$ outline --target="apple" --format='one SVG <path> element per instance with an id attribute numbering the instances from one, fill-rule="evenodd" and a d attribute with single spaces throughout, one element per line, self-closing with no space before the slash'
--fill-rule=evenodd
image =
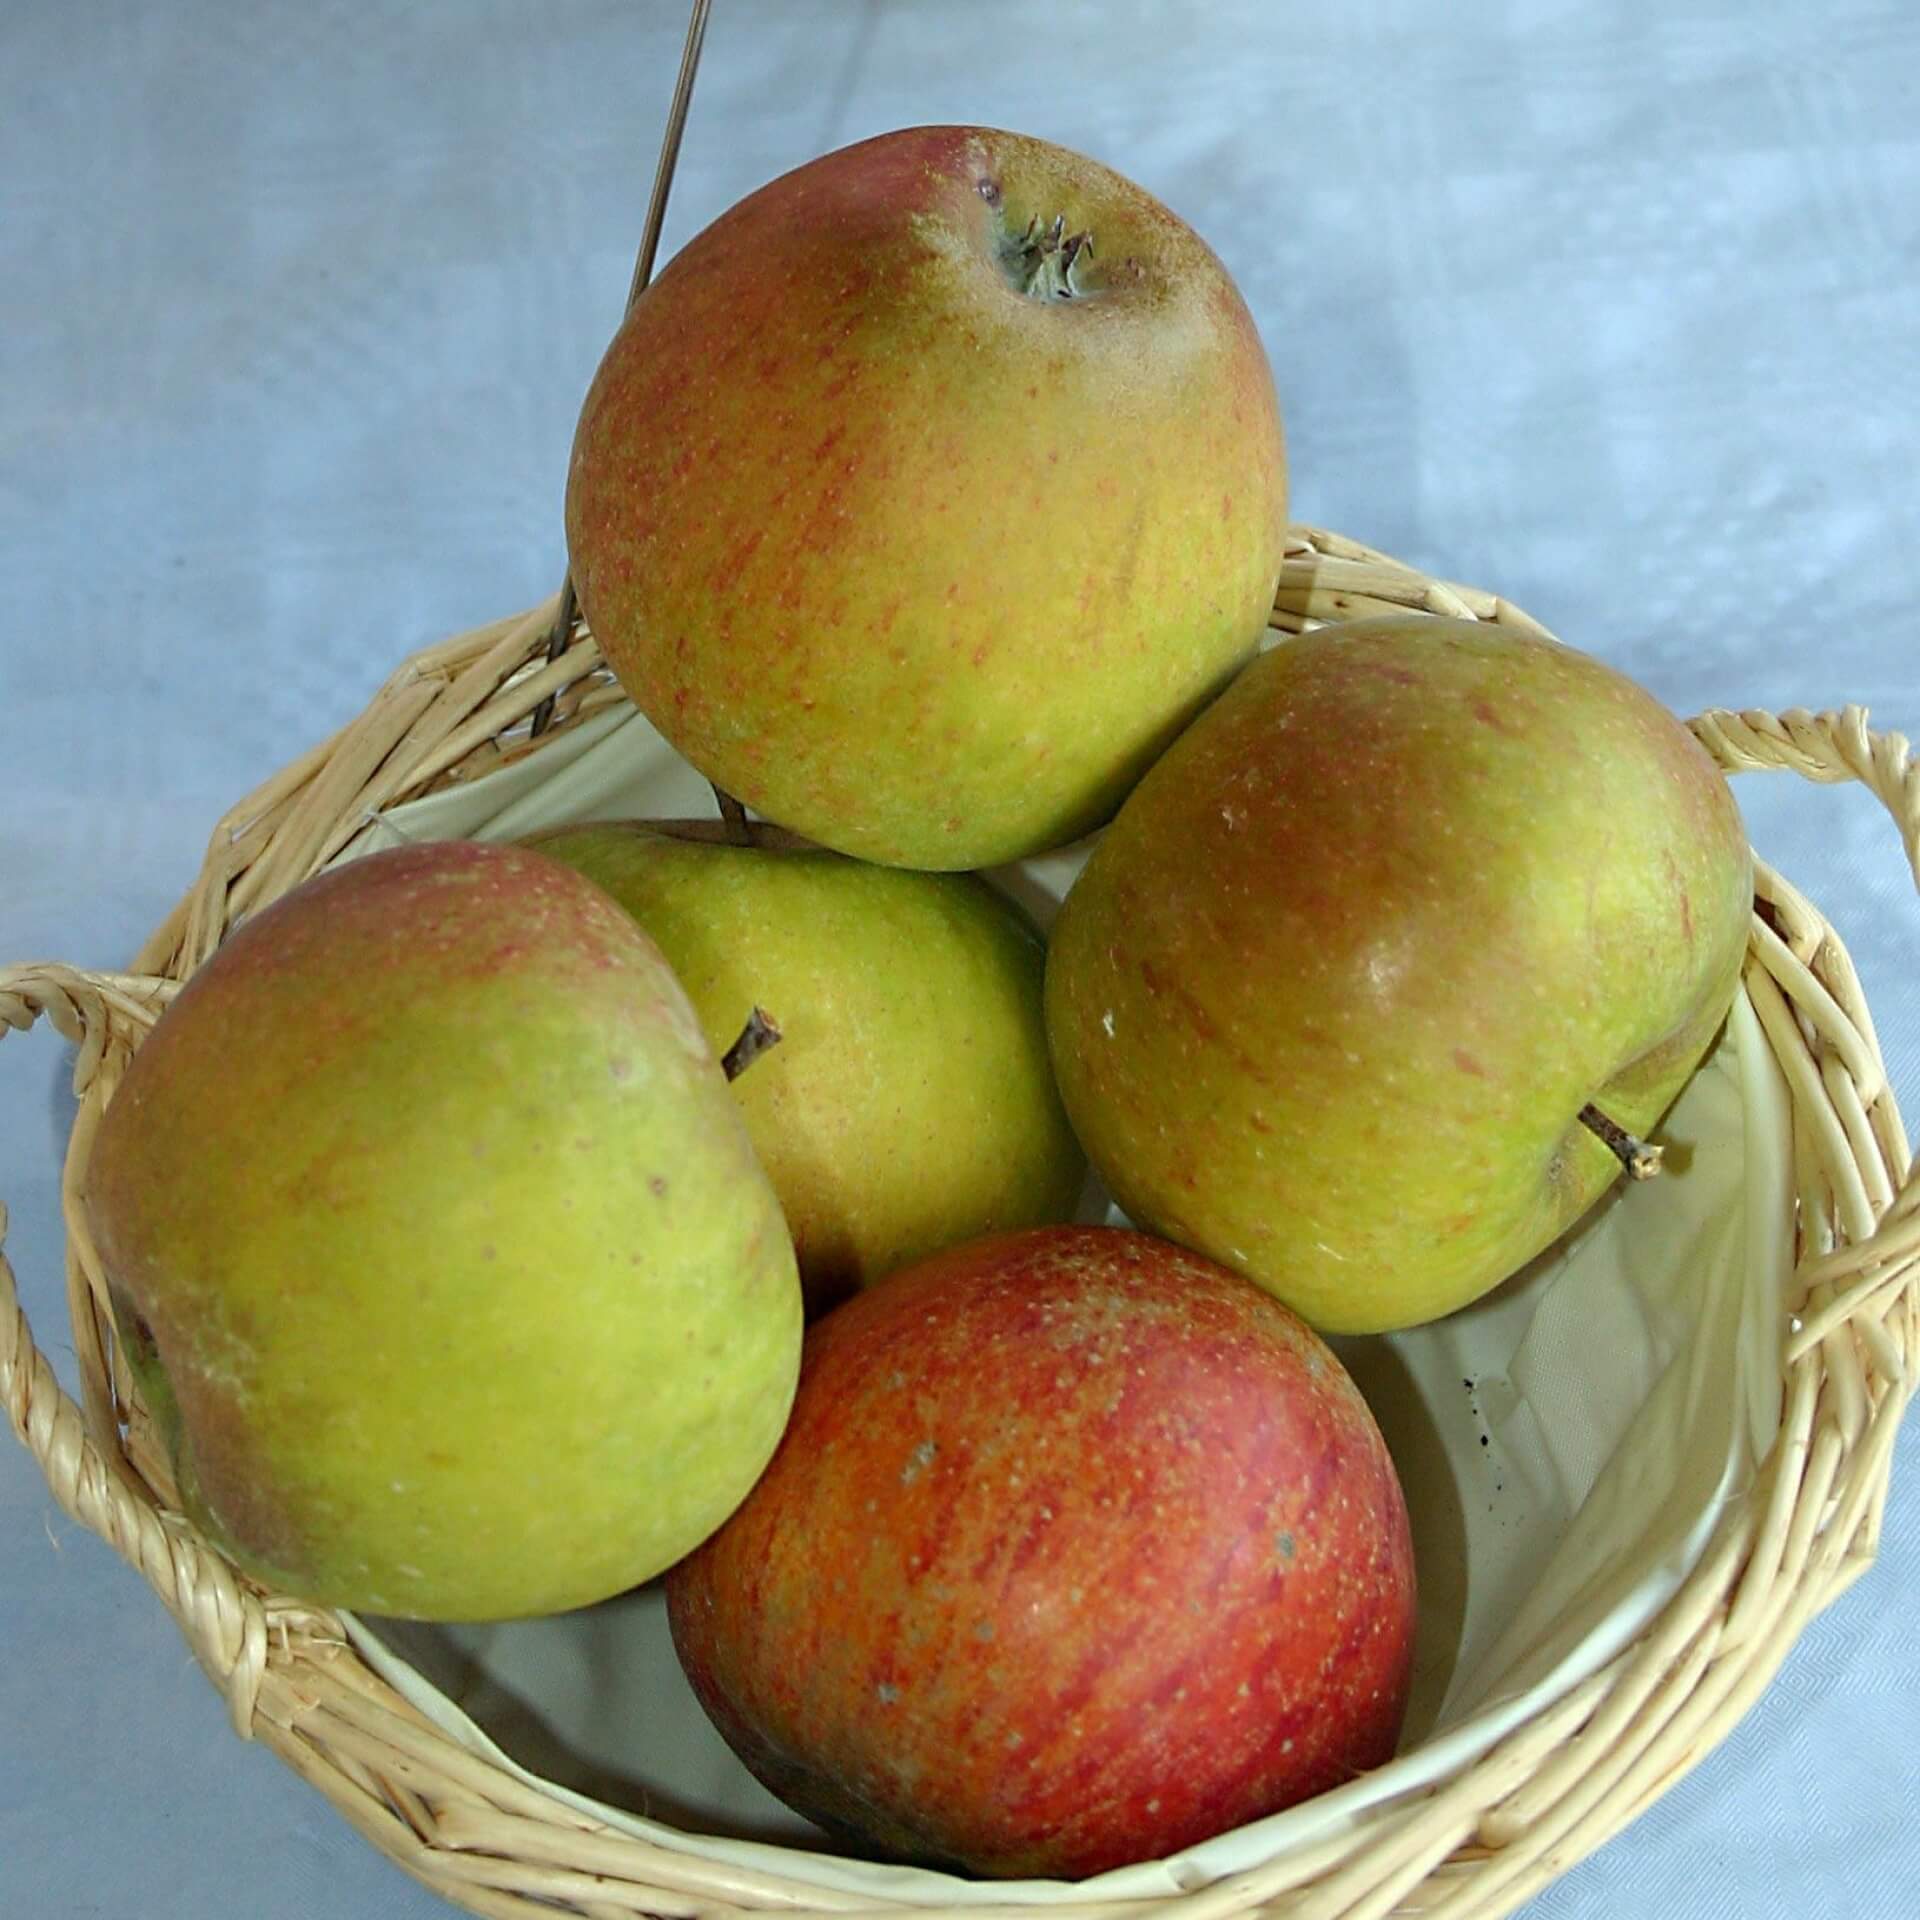
<path id="1" fill-rule="evenodd" d="M 992 1875 L 1077 1877 L 1175 1851 L 1348 1779 L 1392 1756 L 1408 1691 L 1415 1612 L 1410 1532 L 1399 1482 L 1365 1401 L 1322 1341 L 1259 1288 L 1160 1240 L 1110 1227 L 1064 1226 L 985 1238 L 919 1263 L 837 1309 L 809 1330 L 792 1420 L 770 1467 L 735 1515 L 665 1580 L 673 1643 L 698 1700 L 748 1769 L 801 1814 L 876 1853 Z"/>
<path id="2" fill-rule="evenodd" d="M 424 1619 L 494 1618 L 570 1609 L 643 1582 L 699 1542 L 743 1496 L 778 1441 L 797 1376 L 802 1306 L 791 1243 L 719 1067 L 666 962 L 616 903 L 564 865 L 520 849 L 441 841 L 378 853 L 311 880 L 242 924 L 189 981 L 132 1060 L 101 1122 L 85 1176 L 85 1199 L 124 1346 L 166 1441 L 185 1510 L 239 1564 L 276 1589 L 322 1603 Z"/>
<path id="3" fill-rule="evenodd" d="M 752 844 L 733 844 L 718 822 L 598 822 L 544 831 L 529 843 L 594 880 L 628 910 L 666 956 L 716 1049 L 736 1036 L 757 1004 L 776 1020 L 781 1043 L 733 1083 L 755 1148 L 782 1204 L 810 1305 L 816 1310 L 922 1255 L 987 1232 L 1070 1218 L 1087 1170 L 1053 1083 L 1042 1010 L 1044 943 L 1022 910 L 978 876 L 908 872 L 858 862 L 755 824 Z"/>
<path id="4" fill-rule="evenodd" d="M 1096 161 L 1022 134 L 939 125 L 889 133 L 813 160 L 742 200 L 688 244 L 634 303 L 590 385 L 573 448 L 564 512 L 573 580 L 606 658 L 640 709 L 704 775 L 768 818 L 849 855 L 924 869 L 984 868 L 1069 842 L 1104 821 L 1158 753 L 1256 650 L 1277 588 L 1286 518 L 1285 457 L 1271 370 L 1251 316 L 1219 260 L 1182 220 Z"/>
<path id="5" fill-rule="evenodd" d="M 1655 1125 L 1716 1036 L 1739 980 L 1753 898 L 1750 854 L 1728 783 L 1678 720 L 1626 677 L 1572 647 L 1471 621 L 1411 616 L 1351 621 L 1280 645 L 1254 663 L 1142 781 L 1076 880 L 1051 935 L 1046 1008 L 1056 1071 L 1075 1129 L 1127 1215 L 1254 1278 L 1324 1331 L 1368 1332 L 1419 1324 L 1471 1302 L 1556 1238 L 1616 1179 L 1621 1165 L 1595 1125 L 1637 1138 Z"/>

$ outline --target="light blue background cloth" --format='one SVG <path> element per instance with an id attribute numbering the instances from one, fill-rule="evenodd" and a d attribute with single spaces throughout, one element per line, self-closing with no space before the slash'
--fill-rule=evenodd
<path id="1" fill-rule="evenodd" d="M 667 231 L 666 250 L 773 173 L 870 131 L 943 118 L 1011 125 L 1085 149 L 1139 179 L 1194 222 L 1227 260 L 1265 333 L 1290 430 L 1295 514 L 1512 599 L 1680 709 L 1869 703 L 1880 726 L 1920 732 L 1920 15 L 1908 0 L 1458 1 L 1017 5 L 998 0 L 718 0 Z M 561 577 L 560 491 L 575 412 L 625 292 L 685 20 L 678 0 L 345 4 L 4 0 L 0 46 L 0 957 L 120 966 L 191 880 L 213 822 L 231 802 L 355 713 L 407 652 L 542 598 Z M 108 1548 L 58 1514 L 26 1452 L 0 1442 L 0 1914 L 423 1920 L 450 1910 L 381 1859 L 271 1756 L 240 1744 L 162 1606 Z M 1900 1442 L 1880 1566 L 1809 1631 L 1731 1740 L 1628 1831 L 1533 1902 L 1533 1915 L 1905 1920 L 1920 1910 L 1920 1422 Z M 1826 908 L 1854 954 L 1909 1121 L 1920 1123 L 1920 908 L 1885 818 L 1865 795 L 1771 776 L 1738 783 L 1756 846 Z M 0 1185 L 27 1312 L 71 1381 L 59 1274 L 58 1159 L 70 1119 L 67 1050 L 44 1028 L 0 1046 Z"/>

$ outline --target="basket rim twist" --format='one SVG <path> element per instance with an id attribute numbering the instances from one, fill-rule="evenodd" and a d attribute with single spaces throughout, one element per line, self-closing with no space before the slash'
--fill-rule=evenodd
<path id="1" fill-rule="evenodd" d="M 0 1201 L 0 1401 L 63 1509 L 135 1565 L 174 1615 L 241 1735 L 266 1744 L 384 1854 L 445 1898 L 486 1917 L 659 1916 L 962 1911 L 902 1895 L 839 1891 L 763 1868 L 714 1861 L 613 1828 L 449 1739 L 360 1659 L 337 1614 L 261 1588 L 235 1569 L 174 1507 L 167 1462 L 114 1343 L 104 1281 L 79 1198 L 93 1133 L 132 1054 L 178 988 L 235 924 L 322 868 L 382 809 L 534 752 L 623 698 L 584 623 L 567 621 L 564 651 L 550 653 L 558 597 L 415 653 L 400 664 L 361 715 L 240 801 L 216 824 L 199 878 L 123 973 L 46 963 L 0 968 L 0 1035 L 46 1017 L 74 1045 L 77 1110 L 62 1177 L 67 1299 L 82 1394 L 69 1398 L 33 1340 L 4 1251 L 6 1209 Z M 1333 1840 L 1168 1898 L 969 1905 L 970 1913 L 1093 1920 L 1166 1908 L 1185 1920 L 1221 1920 L 1257 1910 L 1294 1920 L 1369 1920 L 1409 1901 L 1443 1920 L 1490 1920 L 1523 1902 L 1625 1825 L 1718 1744 L 1759 1695 L 1807 1622 L 1874 1563 L 1896 1436 L 1920 1360 L 1920 1186 L 1864 996 L 1844 946 L 1817 908 L 1760 861 L 1744 982 L 1790 1088 L 1798 1222 L 1793 1291 L 1783 1306 L 1781 1429 L 1749 1495 L 1724 1512 L 1698 1566 L 1634 1644 L 1438 1787 L 1373 1809 Z M 1725 772 L 1786 769 L 1816 783 L 1861 782 L 1889 811 L 1920 887 L 1920 768 L 1901 735 L 1874 733 L 1859 706 L 1818 713 L 1710 710 L 1687 724 Z M 1500 596 L 1435 578 L 1339 534 L 1293 527 L 1269 625 L 1282 634 L 1380 613 L 1431 613 L 1546 633 Z"/>

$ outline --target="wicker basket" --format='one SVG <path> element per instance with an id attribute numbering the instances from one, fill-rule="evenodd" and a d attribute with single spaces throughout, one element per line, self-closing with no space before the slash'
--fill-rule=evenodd
<path id="1" fill-rule="evenodd" d="M 240 918 L 285 893 L 346 849 L 381 810 L 549 749 L 590 716 L 622 701 L 584 625 L 549 659 L 553 602 L 414 655 L 358 719 L 241 802 L 218 825 L 195 886 L 122 975 L 40 966 L 0 970 L 0 1022 L 23 1029 L 44 1013 L 77 1047 L 79 1109 L 66 1160 L 67 1285 L 82 1401 L 66 1397 L 19 1312 L 12 1273 L 0 1256 L 0 1398 L 63 1506 L 137 1566 L 174 1614 L 241 1734 L 268 1744 L 382 1851 L 445 1897 L 480 1914 L 613 1916 L 941 1909 L 941 1901 L 835 1892 L 813 1878 L 710 1860 L 648 1843 L 454 1742 L 374 1672 L 335 1615 L 252 1585 L 174 1510 L 165 1458 L 114 1346 L 103 1280 L 77 1195 L 96 1126 L 132 1053 L 177 988 Z M 1797 1199 L 1794 1283 L 1783 1313 L 1784 1419 L 1751 1492 L 1727 1506 L 1692 1573 L 1628 1648 L 1430 1792 L 1371 1810 L 1335 1840 L 1162 1901 L 1192 1920 L 1250 1911 L 1350 1920 L 1403 1908 L 1453 1916 L 1504 1914 L 1618 1830 L 1721 1740 L 1766 1684 L 1807 1620 L 1873 1563 L 1896 1431 L 1920 1356 L 1920 1191 L 1865 1003 L 1846 952 L 1816 908 L 1762 864 L 1747 969 L 1747 990 L 1790 1091 Z M 1874 736 L 1860 713 L 1708 713 L 1691 724 L 1725 770 L 1788 769 L 1816 782 L 1862 781 L 1888 807 L 1920 879 L 1920 773 L 1899 736 Z M 1424 610 L 1536 630 L 1535 622 L 1494 596 L 1439 582 L 1336 535 L 1294 528 L 1272 620 L 1283 634 L 1378 611 Z M 1090 1920 L 1148 1903 L 1089 1898 L 1043 1908 L 988 1901 L 1001 1919 L 1023 1911 Z"/>

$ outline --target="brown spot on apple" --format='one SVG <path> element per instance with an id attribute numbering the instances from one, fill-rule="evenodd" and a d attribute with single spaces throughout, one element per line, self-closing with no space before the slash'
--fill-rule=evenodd
<path id="1" fill-rule="evenodd" d="M 1464 1074 L 1483 1079 L 1488 1077 L 1486 1068 L 1473 1053 L 1463 1047 L 1455 1047 L 1452 1057 L 1455 1067 Z"/>

